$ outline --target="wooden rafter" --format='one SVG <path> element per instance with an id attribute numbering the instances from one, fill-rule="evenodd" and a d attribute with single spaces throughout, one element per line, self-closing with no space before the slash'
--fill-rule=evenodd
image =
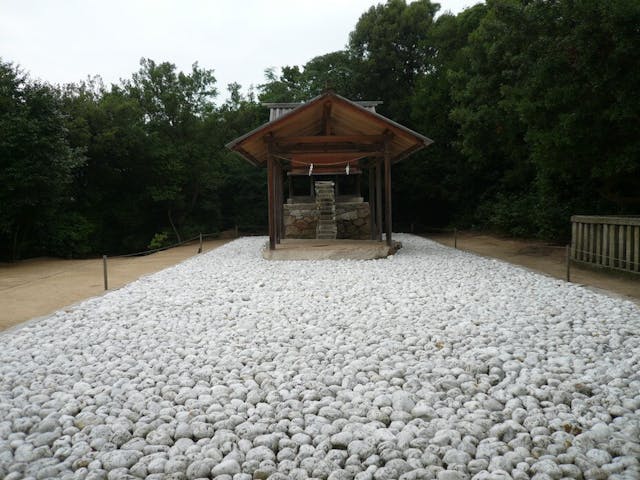
<path id="1" fill-rule="evenodd" d="M 374 143 L 379 144 L 383 143 L 385 139 L 385 135 L 318 135 L 316 136 L 299 136 L 277 137 L 274 138 L 274 142 L 279 145 L 302 144 L 329 144 L 344 143 L 367 144 Z"/>

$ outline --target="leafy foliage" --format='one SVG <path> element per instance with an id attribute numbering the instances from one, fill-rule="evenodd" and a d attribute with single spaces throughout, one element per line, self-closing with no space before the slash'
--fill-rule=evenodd
<path id="1" fill-rule="evenodd" d="M 142 250 L 148 245 L 168 244 L 197 234 L 232 228 L 261 231 L 266 225 L 266 174 L 225 149 L 224 144 L 269 120 L 267 111 L 259 102 L 304 102 L 328 89 L 355 100 L 383 100 L 378 111 L 433 138 L 437 143 L 394 167 L 394 220 L 397 227 L 452 225 L 492 229 L 517 235 L 563 240 L 568 234 L 568 217 L 573 214 L 633 214 L 640 208 L 640 77 L 636 72 L 640 61 L 640 3 L 634 0 L 604 2 L 564 0 L 490 0 L 456 14 L 437 14 L 440 6 L 427 0 L 389 0 L 362 13 L 343 50 L 322 54 L 304 64 L 266 70 L 264 84 L 244 95 L 239 84 L 228 85 L 230 99 L 218 106 L 214 103 L 218 90 L 213 71 L 194 64 L 189 72 L 179 72 L 172 63 L 142 59 L 139 71 L 116 85 L 105 86 L 98 77 L 60 88 L 34 81 L 9 62 L 0 63 L 0 259 L 43 254 L 70 256 Z"/>
<path id="2" fill-rule="evenodd" d="M 29 82 L 21 72 L 11 64 L 0 62 L 0 173 L 0 243 L 3 256 L 13 259 L 19 258 L 22 251 L 27 249 L 39 253 L 48 252 L 52 248 L 48 241 L 48 234 L 55 231 L 58 217 L 64 217 L 74 201 L 69 192 L 74 173 L 82 164 L 84 160 L 80 150 L 71 148 L 67 143 L 62 111 L 58 92 L 48 86 L 35 82 Z"/>

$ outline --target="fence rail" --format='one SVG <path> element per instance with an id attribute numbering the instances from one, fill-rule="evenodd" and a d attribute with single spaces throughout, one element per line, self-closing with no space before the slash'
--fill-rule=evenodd
<path id="1" fill-rule="evenodd" d="M 614 216 L 591 216 L 577 215 L 571 217 L 572 226 L 571 259 L 576 261 L 613 269 L 636 273 L 640 273 L 640 217 Z"/>

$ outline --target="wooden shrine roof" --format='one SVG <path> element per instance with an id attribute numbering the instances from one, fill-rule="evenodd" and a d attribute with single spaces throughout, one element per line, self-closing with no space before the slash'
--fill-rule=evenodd
<path id="1" fill-rule="evenodd" d="M 275 119 L 240 137 L 227 144 L 228 148 L 238 153 L 255 166 L 265 166 L 270 153 L 290 165 L 303 166 L 313 164 L 317 171 L 335 169 L 341 171 L 347 163 L 356 169 L 365 158 L 382 156 L 386 145 L 391 161 L 395 163 L 409 155 L 431 144 L 432 140 L 375 112 L 375 105 L 379 102 L 354 102 L 329 91 L 303 104 L 287 104 Z"/>

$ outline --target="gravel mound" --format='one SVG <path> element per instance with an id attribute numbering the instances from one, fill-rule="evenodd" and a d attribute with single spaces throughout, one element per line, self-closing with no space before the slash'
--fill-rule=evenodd
<path id="1" fill-rule="evenodd" d="M 264 238 L 244 238 L 41 321 L 0 335 L 0 478 L 125 479 L 358 479 L 605 479 L 640 478 L 640 309 L 635 305 L 502 263 L 449 249 L 418 237 L 399 235 L 404 247 L 396 256 L 376 261 L 271 262 L 259 257 Z"/>

